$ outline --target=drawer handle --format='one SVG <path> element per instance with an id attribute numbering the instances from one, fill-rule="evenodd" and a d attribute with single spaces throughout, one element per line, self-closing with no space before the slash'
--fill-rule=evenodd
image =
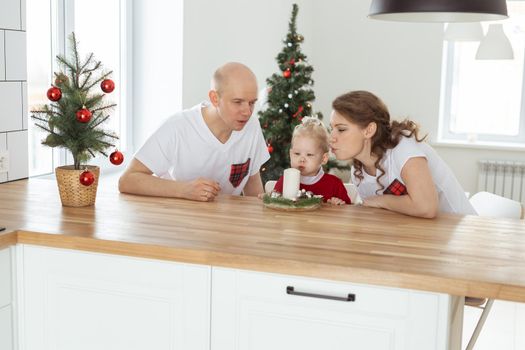
<path id="1" fill-rule="evenodd" d="M 286 293 L 290 295 L 294 295 L 301 296 L 317 298 L 334 300 L 341 301 L 350 302 L 354 302 L 355 300 L 355 294 L 351 293 L 349 293 L 347 297 L 343 297 L 333 296 L 318 294 L 302 292 L 295 291 L 293 286 L 287 286 L 286 289 Z"/>

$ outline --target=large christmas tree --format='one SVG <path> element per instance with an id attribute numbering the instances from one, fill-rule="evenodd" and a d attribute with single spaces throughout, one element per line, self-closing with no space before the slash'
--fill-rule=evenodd
<path id="1" fill-rule="evenodd" d="M 293 4 L 292 14 L 289 24 L 289 29 L 286 37 L 283 41 L 284 47 L 276 58 L 280 71 L 266 80 L 269 92 L 267 108 L 259 113 L 261 126 L 271 157 L 269 161 L 262 166 L 261 173 L 263 182 L 278 179 L 286 168 L 290 167 L 289 152 L 293 130 L 301 122 L 303 117 L 316 115 L 319 119 L 323 117 L 321 113 L 312 111 L 312 103 L 315 99 L 315 95 L 312 89 L 314 82 L 311 77 L 314 68 L 308 64 L 307 57 L 301 51 L 300 46 L 304 39 L 302 35 L 297 33 L 296 21 L 299 8 L 297 4 Z M 338 167 L 334 161 L 330 161 L 329 165 Z"/>

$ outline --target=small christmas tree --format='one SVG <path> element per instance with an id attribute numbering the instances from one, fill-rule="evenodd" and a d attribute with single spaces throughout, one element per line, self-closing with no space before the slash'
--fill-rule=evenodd
<path id="1" fill-rule="evenodd" d="M 304 39 L 302 35 L 297 33 L 296 22 L 299 6 L 293 3 L 292 15 L 289 24 L 289 30 L 286 37 L 283 41 L 284 47 L 276 58 L 280 71 L 266 80 L 268 88 L 268 107 L 264 110 L 259 112 L 261 127 L 271 156 L 270 160 L 263 165 L 261 172 L 263 182 L 278 179 L 286 168 L 290 167 L 289 154 L 293 130 L 301 122 L 303 117 L 315 115 L 320 119 L 324 118 L 320 112 L 312 113 L 312 103 L 315 99 L 315 95 L 312 89 L 314 82 L 311 77 L 314 68 L 307 63 L 307 57 L 301 51 L 300 46 Z M 338 165 L 335 160 L 330 160 L 328 166 L 343 169 L 350 167 Z"/>
<path id="2" fill-rule="evenodd" d="M 57 56 L 61 71 L 55 74 L 55 84 L 47 92 L 47 97 L 53 102 L 33 111 L 31 116 L 35 121 L 35 125 L 48 133 L 42 144 L 52 147 L 63 147 L 70 151 L 74 160 L 74 169 L 79 169 L 98 153 L 108 156 L 105 149 L 115 146 L 114 142 L 118 139 L 118 135 L 103 129 L 102 125 L 110 118 L 109 112 L 113 110 L 116 104 L 104 102 L 105 93 L 113 92 L 115 86 L 114 82 L 109 78 L 113 71 L 103 71 L 102 62 L 94 60 L 94 54 L 90 53 L 83 61 L 79 56 L 78 44 L 73 32 L 69 39 L 72 50 L 71 59 L 61 56 Z M 123 162 L 123 154 L 117 150 L 110 155 L 110 161 L 117 165 Z M 82 184 L 87 185 L 93 181 L 92 176 L 84 177 L 79 178 Z M 93 89 L 96 85 L 100 85 L 102 92 Z M 82 182 L 84 178 L 86 183 Z"/>

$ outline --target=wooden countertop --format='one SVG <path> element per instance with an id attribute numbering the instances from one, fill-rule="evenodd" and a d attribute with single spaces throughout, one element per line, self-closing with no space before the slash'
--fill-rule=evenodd
<path id="1" fill-rule="evenodd" d="M 328 279 L 431 291 L 451 294 L 493 298 L 525 302 L 525 221 L 447 215 L 431 220 L 410 217 L 378 209 L 351 206 L 337 207 L 324 206 L 315 212 L 280 212 L 265 208 L 257 198 L 219 196 L 215 202 L 207 203 L 119 194 L 114 184 L 100 184 L 96 206 L 80 208 L 61 207 L 55 180 L 32 179 L 0 184 L 0 224 L 8 229 L 0 235 L 0 248 L 18 243 L 22 243 L 236 268 L 315 277 Z"/>

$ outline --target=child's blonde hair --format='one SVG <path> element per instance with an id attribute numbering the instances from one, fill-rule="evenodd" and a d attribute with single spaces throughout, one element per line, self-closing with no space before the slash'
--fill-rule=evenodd
<path id="1" fill-rule="evenodd" d="M 313 138 L 318 141 L 319 146 L 323 151 L 325 153 L 329 151 L 329 135 L 327 130 L 322 121 L 315 117 L 304 117 L 301 124 L 298 124 L 294 129 L 292 136 L 292 142 L 295 137 L 302 136 L 308 136 Z"/>

